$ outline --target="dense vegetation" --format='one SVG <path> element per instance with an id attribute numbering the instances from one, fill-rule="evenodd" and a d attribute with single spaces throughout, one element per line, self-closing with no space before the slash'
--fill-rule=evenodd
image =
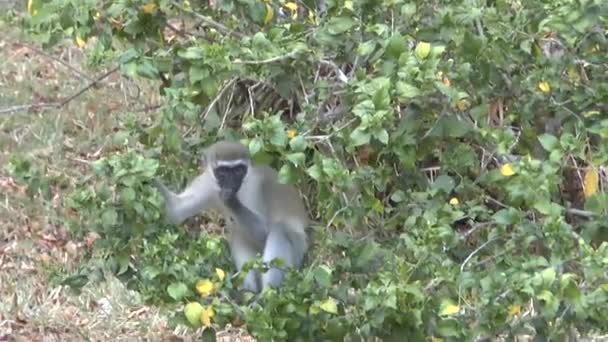
<path id="1" fill-rule="evenodd" d="M 110 269 L 151 302 L 175 309 L 175 324 L 186 323 L 181 304 L 201 302 L 196 315 L 208 331 L 229 324 L 245 326 L 258 340 L 339 340 L 377 336 L 387 340 L 438 338 L 458 340 L 532 334 L 540 340 L 562 340 L 568 336 L 608 333 L 608 232 L 605 164 L 608 160 L 608 52 L 607 33 L 608 3 L 603 0 L 459 0 L 455 1 L 355 0 L 285 2 L 252 0 L 226 1 L 116 0 L 31 0 L 23 26 L 33 39 L 48 47 L 68 37 L 85 49 L 92 67 L 113 61 L 125 77 L 152 79 L 166 103 L 144 123 L 128 113 L 121 113 L 122 126 L 115 131 L 113 149 L 94 164 L 90 178 L 81 180 L 62 204 L 75 212 L 68 218 L 75 236 L 97 231 L 96 252 L 80 271 L 63 281 L 76 288 L 99 278 L 100 269 Z M 316 222 L 310 232 L 314 245 L 302 273 L 290 273 L 283 289 L 238 305 L 232 289 L 243 278 L 235 277 L 225 242 L 215 230 L 194 228 L 196 219 L 178 228 L 163 221 L 161 197 L 149 183 L 156 176 L 180 190 L 198 171 L 201 148 L 223 137 L 245 141 L 256 159 L 278 167 L 282 181 L 297 183 Z M 46 186 L 28 158 L 15 156 L 7 168 L 35 191 Z M 210 215 L 203 215 L 207 229 L 220 221 Z"/>

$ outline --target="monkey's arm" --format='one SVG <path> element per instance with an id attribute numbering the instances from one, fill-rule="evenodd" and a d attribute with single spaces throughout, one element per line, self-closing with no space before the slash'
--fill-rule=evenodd
<path id="1" fill-rule="evenodd" d="M 263 244 L 265 243 L 268 232 L 267 231 L 267 227 L 268 223 L 242 203 L 235 194 L 231 194 L 222 192 L 221 196 L 226 206 L 233 211 L 234 214 L 239 226 L 249 230 L 245 233 L 251 234 L 255 240 Z"/>
<path id="2" fill-rule="evenodd" d="M 165 199 L 165 207 L 166 213 L 171 223 L 175 224 L 179 224 L 200 212 L 207 209 L 211 209 L 217 200 L 216 195 L 220 190 L 216 185 L 209 172 L 205 171 L 204 173 L 194 179 L 190 185 L 180 194 L 176 194 L 171 191 L 163 184 L 159 181 L 155 179 L 154 184 Z"/>

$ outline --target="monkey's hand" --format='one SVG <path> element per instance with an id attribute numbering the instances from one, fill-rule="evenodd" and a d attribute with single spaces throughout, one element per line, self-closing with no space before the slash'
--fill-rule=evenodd
<path id="1" fill-rule="evenodd" d="M 230 189 L 228 189 L 222 188 L 220 191 L 219 196 L 222 201 L 229 207 L 234 209 L 235 207 L 239 205 L 239 202 L 236 195 L 236 192 Z"/>

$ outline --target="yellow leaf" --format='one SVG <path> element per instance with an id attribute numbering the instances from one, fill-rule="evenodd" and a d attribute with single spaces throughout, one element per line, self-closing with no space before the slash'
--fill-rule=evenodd
<path id="1" fill-rule="evenodd" d="M 200 317 L 200 320 L 203 325 L 203 326 L 208 327 L 211 325 L 211 318 L 214 317 L 214 310 L 210 307 L 208 307 L 203 310 Z"/>
<path id="2" fill-rule="evenodd" d="M 94 16 L 94 18 L 95 20 L 99 20 L 101 16 L 100 12 L 97 11 Z"/>
<path id="3" fill-rule="evenodd" d="M 589 198 L 590 197 L 598 191 L 599 176 L 597 171 L 595 168 L 591 168 L 586 171 L 584 178 L 584 194 L 585 198 Z"/>
<path id="4" fill-rule="evenodd" d="M 510 163 L 506 163 L 500 167 L 500 172 L 503 176 L 508 177 L 514 175 L 515 173 Z"/>
<path id="5" fill-rule="evenodd" d="M 298 9 L 298 5 L 296 3 L 292 2 L 288 2 L 283 5 L 284 8 L 289 9 L 291 11 L 297 11 Z"/>
<path id="6" fill-rule="evenodd" d="M 266 16 L 264 20 L 264 23 L 265 25 L 271 22 L 274 17 L 274 10 L 272 6 L 268 4 L 266 4 L 266 7 L 267 11 Z"/>
<path id="7" fill-rule="evenodd" d="M 459 306 L 457 305 L 452 304 L 448 304 L 441 310 L 440 315 L 445 316 L 449 316 L 457 314 L 460 310 Z"/>
<path id="8" fill-rule="evenodd" d="M 221 269 L 220 268 L 216 268 L 215 270 L 219 280 L 220 280 L 220 282 L 224 280 L 225 276 L 225 272 Z"/>
<path id="9" fill-rule="evenodd" d="M 338 313 L 337 302 L 334 298 L 330 297 L 328 299 L 324 301 L 319 305 L 322 310 L 329 313 L 336 314 Z"/>
<path id="10" fill-rule="evenodd" d="M 80 36 L 76 36 L 76 43 L 79 48 L 83 48 L 86 44 L 86 41 L 81 38 Z"/>
<path id="11" fill-rule="evenodd" d="M 511 305 L 509 308 L 508 315 L 511 317 L 515 316 L 520 314 L 521 310 L 521 306 L 519 305 Z"/>
<path id="12" fill-rule="evenodd" d="M 153 2 L 150 2 L 142 7 L 142 11 L 146 14 L 151 14 L 155 12 L 157 8 L 157 4 Z"/>
<path id="13" fill-rule="evenodd" d="M 470 102 L 466 99 L 460 99 L 456 104 L 457 108 L 461 111 L 463 111 L 467 110 L 470 106 Z"/>
<path id="14" fill-rule="evenodd" d="M 416 47 L 415 49 L 415 53 L 418 58 L 422 60 L 427 58 L 429 56 L 431 49 L 431 44 L 426 42 L 419 42 Z"/>
<path id="15" fill-rule="evenodd" d="M 546 94 L 550 92 L 551 90 L 551 88 L 548 82 L 541 82 L 538 85 L 538 89 L 539 87 L 540 91 Z"/>
<path id="16" fill-rule="evenodd" d="M 28 0 L 27 5 L 27 10 L 30 15 L 34 14 L 32 13 L 33 5 L 33 0 Z"/>
<path id="17" fill-rule="evenodd" d="M 459 201 L 457 197 L 454 197 L 450 199 L 449 204 L 454 205 L 454 206 L 459 205 Z"/>
<path id="18" fill-rule="evenodd" d="M 289 139 L 290 139 L 294 138 L 297 134 L 297 131 L 293 129 L 289 129 L 287 132 L 287 135 Z"/>
<path id="19" fill-rule="evenodd" d="M 204 297 L 208 297 L 214 290 L 214 285 L 211 281 L 207 279 L 203 279 L 203 280 L 198 281 L 196 285 L 196 289 L 199 294 Z"/>

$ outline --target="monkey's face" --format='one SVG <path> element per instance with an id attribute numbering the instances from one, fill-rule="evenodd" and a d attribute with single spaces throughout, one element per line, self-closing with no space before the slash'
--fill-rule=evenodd
<path id="1" fill-rule="evenodd" d="M 233 165 L 218 165 L 213 168 L 213 174 L 220 188 L 220 197 L 225 201 L 234 197 L 240 189 L 244 178 L 247 172 L 247 165 L 241 164 L 235 164 Z"/>

